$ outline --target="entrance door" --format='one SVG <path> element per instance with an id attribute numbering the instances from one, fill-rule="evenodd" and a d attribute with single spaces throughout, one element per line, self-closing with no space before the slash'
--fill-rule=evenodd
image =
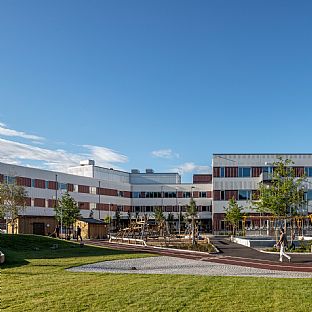
<path id="1" fill-rule="evenodd" d="M 40 235 L 45 235 L 45 230 L 44 223 L 33 223 L 33 234 Z"/>

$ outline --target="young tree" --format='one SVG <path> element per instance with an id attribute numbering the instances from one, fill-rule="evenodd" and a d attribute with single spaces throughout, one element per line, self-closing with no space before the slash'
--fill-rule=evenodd
<path id="1" fill-rule="evenodd" d="M 163 211 L 161 207 L 156 207 L 154 214 L 154 219 L 155 217 L 156 224 L 158 224 L 159 228 L 159 234 L 161 237 L 164 233 L 164 229 L 165 217 Z"/>
<path id="2" fill-rule="evenodd" d="M 229 222 L 231 224 L 232 228 L 233 235 L 235 235 L 239 224 L 239 222 L 242 218 L 242 212 L 243 208 L 240 206 L 239 206 L 234 197 L 229 200 L 227 209 L 226 207 L 225 210 L 225 220 Z"/>
<path id="3" fill-rule="evenodd" d="M 273 163 L 274 167 L 272 176 L 271 177 L 271 183 L 265 183 L 261 182 L 259 185 L 258 197 L 253 200 L 253 206 L 257 211 L 262 212 L 270 213 L 276 216 L 284 217 L 297 215 L 299 212 L 299 208 L 305 203 L 304 194 L 303 183 L 306 179 L 304 175 L 300 177 L 296 177 L 295 171 L 291 166 L 294 162 L 286 158 L 286 161 L 279 157 L 279 161 Z"/>
<path id="4" fill-rule="evenodd" d="M 196 241 L 195 236 L 195 226 L 196 228 L 195 220 L 196 218 L 198 213 L 196 203 L 194 199 L 192 197 L 188 206 L 187 205 L 187 209 L 186 213 L 189 218 L 191 218 L 191 229 L 192 235 L 191 233 L 192 239 L 192 245 L 195 245 Z"/>
<path id="5" fill-rule="evenodd" d="M 68 230 L 78 218 L 80 215 L 80 211 L 76 202 L 69 194 L 67 191 L 61 198 L 58 202 L 58 206 L 54 208 L 55 212 L 55 215 L 56 219 L 64 225 L 66 229 L 66 233 L 68 233 Z"/>
<path id="6" fill-rule="evenodd" d="M 8 231 L 8 222 L 11 221 L 13 226 L 20 213 L 20 212 L 24 210 L 27 196 L 27 192 L 23 186 L 16 185 L 15 183 L 11 184 L 7 183 L 0 183 L 0 217 L 6 219 L 6 226 Z M 17 232 L 17 227 L 15 227 L 13 232 Z"/>

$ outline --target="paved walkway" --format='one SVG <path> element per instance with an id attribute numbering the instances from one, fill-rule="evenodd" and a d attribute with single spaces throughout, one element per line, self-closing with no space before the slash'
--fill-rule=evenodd
<path id="1" fill-rule="evenodd" d="M 278 254 L 268 254 L 262 253 L 254 249 L 233 243 L 221 237 L 215 237 L 212 241 L 221 252 L 217 254 L 211 254 L 199 252 L 191 252 L 166 248 L 157 248 L 149 246 L 144 246 L 110 243 L 108 241 L 100 240 L 90 240 L 87 244 L 122 250 L 126 250 L 134 252 L 140 252 L 157 254 L 167 256 L 204 261 L 222 264 L 226 264 L 263 269 L 283 271 L 304 272 L 312 272 L 312 255 L 293 255 L 292 258 L 293 262 L 291 263 L 286 262 L 280 263 Z"/>

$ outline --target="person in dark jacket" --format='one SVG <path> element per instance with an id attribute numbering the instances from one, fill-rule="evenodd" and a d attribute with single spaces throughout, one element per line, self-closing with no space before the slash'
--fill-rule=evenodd
<path id="1" fill-rule="evenodd" d="M 79 237 L 82 242 L 81 229 L 79 225 L 77 228 L 77 242 Z"/>
<path id="2" fill-rule="evenodd" d="M 287 258 L 290 263 L 291 261 L 291 257 L 285 253 L 285 248 L 286 248 L 288 243 L 287 242 L 287 237 L 285 233 L 284 234 L 284 229 L 281 228 L 280 231 L 280 238 L 278 244 L 280 247 L 280 256 L 279 261 L 282 262 L 283 262 L 283 256 Z"/>

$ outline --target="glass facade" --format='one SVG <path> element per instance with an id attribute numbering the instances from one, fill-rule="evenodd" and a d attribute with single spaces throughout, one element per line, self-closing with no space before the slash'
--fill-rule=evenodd
<path id="1" fill-rule="evenodd" d="M 241 177 L 251 177 L 251 168 L 249 167 L 239 167 L 238 170 L 238 176 Z"/>

